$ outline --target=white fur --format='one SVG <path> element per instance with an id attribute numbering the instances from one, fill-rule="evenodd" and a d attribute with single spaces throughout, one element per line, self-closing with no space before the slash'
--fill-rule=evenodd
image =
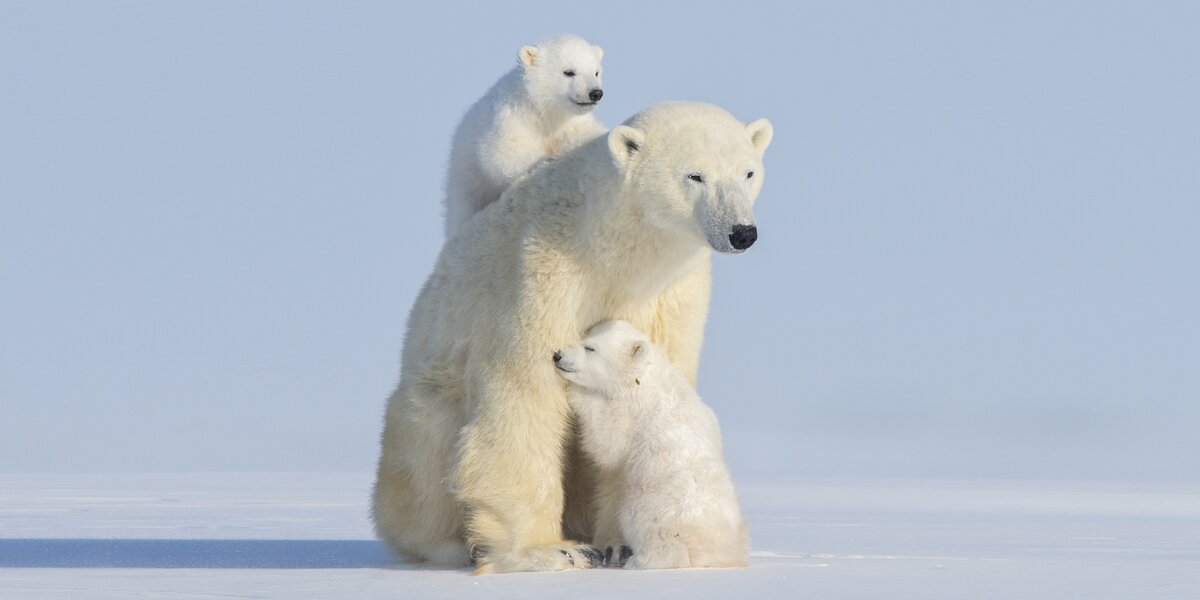
<path id="1" fill-rule="evenodd" d="M 705 405 L 685 377 L 647 337 L 626 321 L 608 321 L 593 328 L 583 342 L 565 348 L 553 358 L 559 372 L 568 382 L 568 400 L 581 429 L 582 449 L 616 486 L 597 495 L 596 511 L 615 511 L 623 541 L 634 552 L 625 567 L 638 569 L 745 566 L 750 543 L 724 456 L 716 414 Z M 608 552 L 620 555 L 620 547 L 608 547 Z"/>
<path id="2" fill-rule="evenodd" d="M 603 544 L 620 537 L 616 520 L 590 511 L 597 476 L 574 446 L 565 387 L 549 360 L 554 350 L 579 340 L 598 321 L 623 318 L 647 333 L 694 384 L 710 294 L 712 250 L 734 252 L 727 240 L 708 232 L 733 222 L 713 215 L 734 215 L 746 220 L 763 177 L 745 178 L 746 170 L 762 171 L 761 159 L 771 132 L 765 120 L 744 125 L 718 106 L 668 102 L 644 110 L 611 133 L 564 154 L 510 186 L 500 200 L 471 219 L 457 236 L 447 241 L 409 316 L 398 386 L 388 401 L 372 512 L 377 534 L 399 553 L 441 564 L 466 565 L 471 547 L 480 573 L 586 567 L 587 541 Z M 699 169 L 708 177 L 704 186 L 686 179 Z"/>
<path id="3" fill-rule="evenodd" d="M 543 40 L 536 45 L 521 48 L 518 53 L 518 65 L 499 80 L 467 112 L 455 131 L 445 185 L 445 235 L 451 239 L 475 213 L 495 201 L 512 182 L 542 162 L 604 132 L 604 128 L 591 114 L 597 104 L 589 98 L 590 91 L 601 90 L 601 49 L 576 36 L 564 35 Z"/>

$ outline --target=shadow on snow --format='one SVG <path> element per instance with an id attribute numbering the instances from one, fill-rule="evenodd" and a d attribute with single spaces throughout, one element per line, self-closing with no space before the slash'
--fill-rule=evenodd
<path id="1" fill-rule="evenodd" d="M 255 540 L 217 539 L 211 540 L 189 539 L 178 540 L 158 539 L 0 539 L 0 568 L 275 568 L 282 569 L 416 567 L 394 561 L 379 542 L 372 540 Z"/>

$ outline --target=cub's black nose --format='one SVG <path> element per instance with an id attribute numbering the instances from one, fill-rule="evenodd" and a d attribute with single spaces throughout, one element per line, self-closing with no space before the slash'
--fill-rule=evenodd
<path id="1" fill-rule="evenodd" d="M 590 91 L 589 95 L 589 99 L 593 102 L 598 102 L 603 97 L 603 93 L 602 89 L 597 88 Z"/>
<path id="2" fill-rule="evenodd" d="M 757 239 L 757 228 L 753 225 L 734 225 L 729 238 L 732 247 L 737 250 L 744 250 L 754 244 Z"/>
<path id="3" fill-rule="evenodd" d="M 553 355 L 553 361 L 556 363 L 560 362 L 562 358 L 562 353 L 558 351 L 555 351 Z"/>

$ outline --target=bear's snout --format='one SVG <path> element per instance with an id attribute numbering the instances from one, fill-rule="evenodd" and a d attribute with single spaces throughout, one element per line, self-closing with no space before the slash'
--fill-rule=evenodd
<path id="1" fill-rule="evenodd" d="M 733 225 L 732 232 L 729 236 L 729 240 L 732 247 L 737 250 L 745 250 L 754 244 L 757 239 L 757 227 L 753 225 Z"/>
<path id="2" fill-rule="evenodd" d="M 575 373 L 574 365 L 568 359 L 566 361 L 562 351 L 555 351 L 552 356 L 555 369 L 559 371 L 563 374 Z"/>
<path id="3" fill-rule="evenodd" d="M 603 89 L 597 88 L 593 89 L 589 92 L 589 98 L 593 103 L 600 101 L 603 96 Z"/>

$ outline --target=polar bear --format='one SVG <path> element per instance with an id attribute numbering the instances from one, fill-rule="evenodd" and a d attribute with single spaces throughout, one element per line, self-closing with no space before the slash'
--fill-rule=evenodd
<path id="1" fill-rule="evenodd" d="M 401 359 L 400 382 L 387 403 L 371 512 L 377 534 L 397 553 L 443 566 L 476 563 L 476 573 L 581 568 L 597 563 L 596 545 L 620 540 L 617 523 L 592 516 L 588 507 L 593 487 L 610 483 L 595 480 L 575 447 L 565 385 L 546 356 L 579 339 L 597 322 L 620 318 L 647 332 L 691 383 L 695 381 L 710 294 L 712 251 L 737 255 L 751 246 L 758 235 L 752 209 L 763 182 L 762 158 L 773 132 L 765 118 L 744 124 L 718 106 L 696 103 L 663 103 L 640 112 L 625 123 L 519 179 L 497 201 L 467 222 L 460 234 L 446 242 L 409 315 Z"/>
<path id="2" fill-rule="evenodd" d="M 606 560 L 637 569 L 746 566 L 750 541 L 724 457 L 717 418 L 678 369 L 641 331 L 624 321 L 608 321 L 593 327 L 583 341 L 554 353 L 552 359 L 561 376 L 568 381 L 567 397 L 580 428 L 582 450 L 617 486 L 596 496 L 595 511 L 614 513 L 624 544 L 606 547 Z"/>
<path id="3" fill-rule="evenodd" d="M 445 236 L 451 239 L 472 215 L 497 199 L 512 182 L 545 159 L 559 154 L 603 133 L 605 128 L 591 114 L 603 95 L 601 83 L 601 61 L 603 50 L 576 36 L 564 35 L 541 40 L 536 46 L 523 46 L 518 53 L 519 64 L 506 74 L 470 107 L 454 133 L 445 184 Z"/>

